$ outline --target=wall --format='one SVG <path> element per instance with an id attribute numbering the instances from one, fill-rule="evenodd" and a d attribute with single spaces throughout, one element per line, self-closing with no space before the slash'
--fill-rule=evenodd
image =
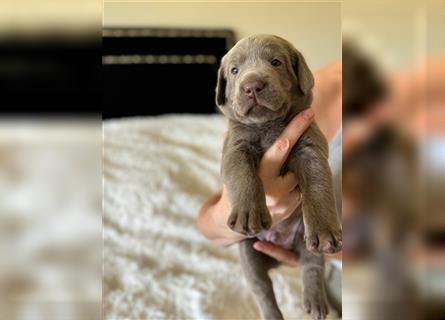
<path id="1" fill-rule="evenodd" d="M 271 33 L 284 37 L 293 43 L 306 57 L 309 65 L 314 70 L 341 58 L 341 8 L 340 3 L 330 2 L 319 3 L 315 2 L 309 3 L 297 2 L 293 3 L 285 2 L 280 3 L 268 2 L 244 2 L 240 3 L 202 2 L 189 3 L 181 2 L 105 2 L 104 9 L 104 27 L 117 26 L 185 27 L 208 28 L 231 28 L 235 31 L 238 38 L 257 33 Z"/>

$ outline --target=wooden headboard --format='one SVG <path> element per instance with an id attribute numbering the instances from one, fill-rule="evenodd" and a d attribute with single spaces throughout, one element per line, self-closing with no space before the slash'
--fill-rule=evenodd
<path id="1" fill-rule="evenodd" d="M 103 102 L 103 117 L 106 118 L 141 115 L 156 115 L 168 113 L 216 113 L 214 94 L 216 84 L 217 70 L 221 58 L 234 43 L 234 34 L 232 30 L 216 29 L 125 28 L 104 28 L 103 33 L 103 54 L 102 58 L 104 91 Z"/>

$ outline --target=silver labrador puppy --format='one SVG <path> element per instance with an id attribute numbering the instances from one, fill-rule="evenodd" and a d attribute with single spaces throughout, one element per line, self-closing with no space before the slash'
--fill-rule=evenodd
<path id="1" fill-rule="evenodd" d="M 308 128 L 291 151 L 281 173 L 293 172 L 297 177 L 302 195 L 302 205 L 287 219 L 271 229 L 271 217 L 266 205 L 264 190 L 257 173 L 259 161 L 266 150 L 270 147 L 293 117 L 311 105 L 314 79 L 302 55 L 287 41 L 274 35 L 256 35 L 241 40 L 223 57 L 219 71 L 216 92 L 216 103 L 229 120 L 229 131 L 224 144 L 221 170 L 223 181 L 228 190 L 232 211 L 227 224 L 232 230 L 250 236 L 240 243 L 240 254 L 243 270 L 260 308 L 264 319 L 282 319 L 282 314 L 278 308 L 268 270 L 278 264 L 275 260 L 255 250 L 252 246 L 256 238 L 265 239 L 299 252 L 304 290 L 304 308 L 315 319 L 324 319 L 328 311 L 324 281 L 324 266 L 323 253 L 336 253 L 342 246 L 340 221 L 336 213 L 332 177 L 328 163 L 328 144 L 315 122 Z"/>

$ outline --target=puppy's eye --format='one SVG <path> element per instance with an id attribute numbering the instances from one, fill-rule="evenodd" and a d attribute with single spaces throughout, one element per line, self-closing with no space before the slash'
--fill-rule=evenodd
<path id="1" fill-rule="evenodd" d="M 231 72 L 234 76 L 235 75 L 239 72 L 239 69 L 235 67 L 234 66 L 231 70 Z"/>
<path id="2" fill-rule="evenodd" d="M 271 62 L 271 65 L 277 67 L 281 65 L 282 63 L 281 61 L 277 59 L 273 59 Z"/>

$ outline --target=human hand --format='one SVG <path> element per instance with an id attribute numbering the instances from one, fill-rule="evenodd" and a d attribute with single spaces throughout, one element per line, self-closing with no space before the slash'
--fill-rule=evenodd
<path id="1" fill-rule="evenodd" d="M 266 168 L 278 168 L 279 159 L 286 159 L 288 153 L 291 149 L 291 142 L 295 143 L 313 119 L 305 121 L 304 127 L 297 130 L 298 120 L 294 118 L 288 127 L 294 125 L 294 129 L 290 130 L 290 134 L 297 132 L 292 140 L 277 141 L 266 153 L 262 165 L 263 169 L 260 175 L 266 191 L 266 198 L 267 204 L 273 218 L 273 224 L 281 221 L 287 217 L 298 205 L 301 199 L 298 191 L 294 190 L 297 183 L 296 178 L 292 176 L 284 178 L 278 175 L 275 169 L 275 176 Z M 313 90 L 314 98 L 311 108 L 315 114 L 315 118 L 320 129 L 329 141 L 334 137 L 341 125 L 341 113 L 342 107 L 341 96 L 341 63 L 337 62 L 317 71 L 314 75 L 315 83 Z M 197 222 L 198 227 L 204 236 L 217 245 L 229 245 L 241 240 L 245 237 L 230 230 L 227 226 L 227 221 L 231 210 L 227 190 L 223 187 L 203 204 L 200 210 Z M 279 182 L 275 188 L 273 182 Z M 302 116 L 301 112 L 296 118 Z"/>
<path id="2" fill-rule="evenodd" d="M 256 241 L 253 245 L 254 249 L 263 253 L 275 259 L 279 262 L 292 267 L 296 267 L 298 265 L 298 261 L 299 257 L 297 253 L 293 251 L 284 248 L 267 241 Z"/>
<path id="3" fill-rule="evenodd" d="M 295 175 L 291 173 L 284 176 L 280 176 L 280 171 L 290 151 L 294 145 L 313 120 L 314 114 L 311 109 L 307 109 L 294 117 L 276 141 L 266 152 L 263 156 L 260 162 L 258 173 L 264 188 L 266 199 L 266 204 L 272 217 L 272 225 L 275 225 L 287 218 L 297 207 L 300 203 L 301 197 Z M 204 203 L 200 211 L 197 223 L 200 230 L 208 239 L 219 245 L 230 245 L 245 238 L 246 237 L 229 229 L 227 225 L 227 221 L 231 211 L 230 201 L 228 196 L 227 189 L 223 186 L 221 190 Z"/>
<path id="4" fill-rule="evenodd" d="M 267 241 L 256 241 L 253 245 L 254 249 L 263 253 L 275 259 L 279 262 L 292 267 L 296 267 L 298 264 L 299 256 L 295 251 L 289 250 L 279 246 Z M 330 259 L 335 259 L 342 260 L 342 253 L 340 252 L 333 255 L 326 256 Z"/>

